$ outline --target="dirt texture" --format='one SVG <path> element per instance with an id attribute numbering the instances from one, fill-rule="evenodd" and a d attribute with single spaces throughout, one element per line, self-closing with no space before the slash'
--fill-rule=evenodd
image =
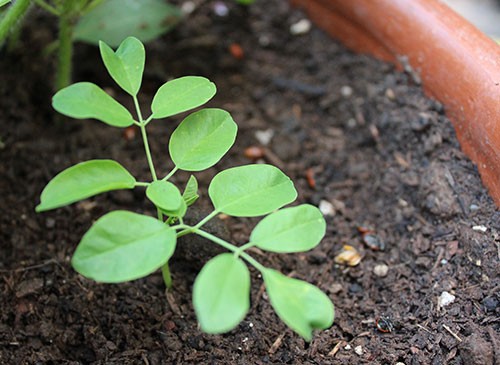
<path id="1" fill-rule="evenodd" d="M 198 174 L 203 201 L 210 178 L 220 169 L 261 160 L 276 165 L 294 180 L 299 193 L 298 201 L 319 205 L 327 217 L 327 235 L 319 246 L 310 252 L 290 255 L 267 254 L 254 250 L 251 255 L 266 265 L 319 286 L 335 303 L 336 317 L 333 327 L 317 333 L 309 344 L 285 326 L 273 312 L 257 272 L 252 271 L 251 313 L 236 329 L 225 335 L 205 335 L 198 329 L 191 302 L 192 283 L 201 266 L 219 250 L 207 241 L 183 239 L 171 263 L 175 288 L 166 294 L 160 273 L 129 283 L 114 285 L 99 284 L 79 276 L 70 266 L 70 258 L 83 234 L 95 220 L 110 210 L 123 209 L 154 215 L 154 210 L 141 189 L 110 193 L 41 215 L 34 212 L 41 190 L 56 173 L 77 162 L 95 158 L 115 158 L 142 181 L 150 178 L 140 135 L 135 129 L 117 130 L 95 121 L 59 120 L 50 106 L 53 60 L 42 53 L 54 36 L 53 18 L 32 12 L 17 49 L 8 54 L 3 49 L 0 60 L 0 196 L 0 364 L 23 364 L 423 364 L 486 365 L 500 364 L 499 283 L 500 215 L 482 185 L 475 166 L 463 155 L 441 105 L 423 96 L 414 76 L 362 55 L 353 55 L 316 28 L 295 36 L 289 28 L 306 17 L 285 2 L 257 0 L 249 9 L 230 1 L 199 1 L 199 7 L 174 31 L 147 46 L 146 70 L 140 101 L 146 111 L 157 88 L 168 79 L 184 75 L 205 75 L 217 84 L 219 94 L 208 104 L 229 110 L 240 127 L 236 144 L 216 168 Z M 78 44 L 75 56 L 75 81 L 90 81 L 102 86 L 131 109 L 134 105 L 107 75 L 95 47 Z M 167 140 L 180 118 L 150 123 L 150 140 L 160 176 L 168 172 Z M 256 220 L 226 217 L 210 227 L 237 244 L 245 243 Z M 362 256 L 358 266 L 335 263 L 335 259 L 345 245 L 353 246 Z M 176 173 L 174 181 L 183 184 L 189 175 Z M 229 15 L 216 15 L 225 6 Z M 211 206 L 198 203 L 208 213 Z"/>

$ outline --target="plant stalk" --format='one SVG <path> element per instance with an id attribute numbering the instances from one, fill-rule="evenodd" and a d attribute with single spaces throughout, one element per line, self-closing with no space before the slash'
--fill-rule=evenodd
<path id="1" fill-rule="evenodd" d="M 55 84 L 56 91 L 68 86 L 71 82 L 72 65 L 73 43 L 74 20 L 70 11 L 63 11 L 59 17 L 59 36 L 58 59 L 58 65 Z"/>
<path id="2" fill-rule="evenodd" d="M 0 22 L 0 47 L 4 43 L 11 29 L 15 24 L 16 22 L 21 20 L 21 19 L 25 14 L 28 9 L 30 4 L 30 0 L 17 0 L 11 4 L 9 8 L 6 12 L 5 15 Z"/>

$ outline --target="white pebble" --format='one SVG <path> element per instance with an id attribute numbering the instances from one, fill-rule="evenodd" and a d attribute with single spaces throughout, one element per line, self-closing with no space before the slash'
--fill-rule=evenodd
<path id="1" fill-rule="evenodd" d="M 440 261 L 441 265 L 446 265 L 448 262 L 448 260 L 444 259 L 443 259 Z"/>
<path id="2" fill-rule="evenodd" d="M 187 1 L 181 5 L 181 12 L 186 15 L 188 15 L 192 13 L 196 8 L 196 7 L 195 3 L 191 1 Z"/>
<path id="3" fill-rule="evenodd" d="M 387 274 L 389 270 L 389 268 L 387 265 L 383 264 L 379 264 L 374 267 L 373 271 L 375 275 L 381 277 L 385 277 Z"/>
<path id="4" fill-rule="evenodd" d="M 483 225 L 477 225 L 472 227 L 473 230 L 483 232 L 483 233 L 487 231 L 487 227 L 486 227 Z"/>
<path id="5" fill-rule="evenodd" d="M 311 22 L 307 19 L 302 19 L 297 22 L 291 25 L 290 28 L 290 33 L 293 35 L 298 35 L 305 34 L 309 32 L 311 28 Z"/>
<path id="6" fill-rule="evenodd" d="M 440 296 L 438 300 L 438 308 L 442 308 L 454 302 L 454 301 L 456 297 L 446 291 L 443 291 Z"/>
<path id="7" fill-rule="evenodd" d="M 353 94 L 353 90 L 352 87 L 348 86 L 349 85 L 345 85 L 340 88 L 340 92 L 343 97 L 349 97 Z"/>
<path id="8" fill-rule="evenodd" d="M 332 204 L 329 202 L 325 200 L 321 200 L 319 204 L 319 209 L 324 216 L 334 216 L 335 214 L 335 210 Z"/>
<path id="9" fill-rule="evenodd" d="M 269 129 L 265 130 L 257 130 L 255 133 L 255 137 L 263 146 L 267 146 L 270 142 L 274 135 L 274 130 L 272 129 Z"/>
<path id="10" fill-rule="evenodd" d="M 405 363 L 399 362 L 398 362 L 394 365 L 405 365 Z"/>
<path id="11" fill-rule="evenodd" d="M 348 351 L 352 349 L 352 347 L 348 344 L 343 348 Z"/>
<path id="12" fill-rule="evenodd" d="M 360 356 L 363 354 L 363 350 L 361 345 L 357 346 L 354 349 L 355 353 Z"/>

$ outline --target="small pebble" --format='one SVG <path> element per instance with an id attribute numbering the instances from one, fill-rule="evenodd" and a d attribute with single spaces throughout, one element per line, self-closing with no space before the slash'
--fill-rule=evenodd
<path id="1" fill-rule="evenodd" d="M 214 13 L 218 16 L 223 17 L 227 16 L 229 14 L 229 10 L 225 3 L 221 1 L 218 1 L 214 3 L 213 8 Z"/>
<path id="2" fill-rule="evenodd" d="M 394 365 L 404 365 L 406 364 L 402 362 L 398 362 Z"/>
<path id="3" fill-rule="evenodd" d="M 297 22 L 291 25 L 290 28 L 290 33 L 293 35 L 300 35 L 305 34 L 309 32 L 311 28 L 311 22 L 307 19 L 302 19 Z"/>
<path id="4" fill-rule="evenodd" d="M 385 96 L 390 100 L 395 100 L 396 98 L 396 96 L 393 90 L 389 88 L 385 90 Z"/>
<path id="5" fill-rule="evenodd" d="M 448 262 L 448 260 L 444 259 L 443 259 L 440 261 L 441 265 L 446 265 Z"/>
<path id="6" fill-rule="evenodd" d="M 486 227 L 483 225 L 477 225 L 472 227 L 473 230 L 483 232 L 483 233 L 487 231 L 487 227 Z"/>
<path id="7" fill-rule="evenodd" d="M 380 265 L 376 265 L 373 270 L 374 274 L 379 277 L 385 277 L 387 274 L 389 270 L 389 268 L 387 265 L 383 264 L 378 264 Z"/>
<path id="8" fill-rule="evenodd" d="M 451 294 L 446 291 L 443 291 L 440 296 L 438 300 L 438 308 L 443 308 L 454 302 L 454 301 L 456 298 L 455 296 Z"/>
<path id="9" fill-rule="evenodd" d="M 188 2 L 184 2 L 181 6 L 181 12 L 186 15 L 191 14 L 196 8 L 196 7 L 195 3 L 191 1 L 186 1 Z"/>
<path id="10" fill-rule="evenodd" d="M 354 349 L 355 353 L 360 356 L 363 354 L 363 350 L 361 345 L 357 346 Z"/>
<path id="11" fill-rule="evenodd" d="M 362 286 L 356 283 L 352 283 L 354 284 L 349 285 L 348 291 L 353 294 L 362 292 L 363 290 Z"/>
<path id="12" fill-rule="evenodd" d="M 479 206 L 475 204 L 471 204 L 469 207 L 469 208 L 471 211 L 475 211 L 479 210 Z"/>
<path id="13" fill-rule="evenodd" d="M 340 88 L 340 92 L 343 97 L 349 97 L 353 94 L 353 90 L 350 86 L 346 85 L 345 85 Z"/>
<path id="14" fill-rule="evenodd" d="M 269 129 L 265 130 L 257 130 L 255 133 L 255 137 L 263 146 L 267 146 L 271 141 L 274 135 L 274 130 L 272 129 Z"/>
<path id="15" fill-rule="evenodd" d="M 321 200 L 319 203 L 319 209 L 324 216 L 334 216 L 335 214 L 335 210 L 332 203 L 329 202 L 325 200 Z"/>
<path id="16" fill-rule="evenodd" d="M 499 304 L 499 302 L 497 298 L 493 297 L 487 297 L 482 300 L 482 303 L 487 311 L 495 311 Z"/>
<path id="17" fill-rule="evenodd" d="M 56 222 L 55 219 L 51 218 L 47 218 L 46 223 L 46 227 L 47 229 L 51 229 L 55 227 Z"/>
<path id="18" fill-rule="evenodd" d="M 352 349 L 352 347 L 348 344 L 343 348 L 348 351 Z"/>
<path id="19" fill-rule="evenodd" d="M 331 294 L 336 294 L 342 291 L 343 287 L 341 284 L 336 283 L 331 285 L 329 290 Z"/>

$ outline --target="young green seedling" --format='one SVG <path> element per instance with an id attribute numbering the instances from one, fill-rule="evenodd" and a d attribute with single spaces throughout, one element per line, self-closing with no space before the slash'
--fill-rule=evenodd
<path id="1" fill-rule="evenodd" d="M 194 172 L 204 170 L 216 164 L 226 153 L 236 140 L 237 126 L 228 112 L 220 109 L 204 108 L 187 116 L 172 133 L 168 147 L 174 167 L 165 177 L 158 177 L 150 150 L 146 128 L 151 121 L 172 116 L 203 105 L 216 94 L 216 86 L 206 78 L 190 76 L 169 81 L 159 88 L 152 102 L 150 116 L 144 119 L 137 98 L 141 84 L 145 61 L 144 45 L 137 38 L 129 37 L 122 42 L 116 52 L 101 41 L 100 48 L 105 66 L 116 83 L 133 98 L 137 119 L 123 106 L 97 86 L 87 82 L 77 83 L 61 90 L 53 97 L 53 107 L 61 113 L 79 119 L 93 118 L 115 127 L 139 126 L 143 138 L 146 158 L 151 174 L 151 181 L 140 182 L 119 163 L 111 160 L 90 160 L 68 168 L 53 178 L 43 190 L 37 212 L 53 209 L 111 190 L 146 187 L 146 195 L 156 208 L 157 218 L 120 210 L 111 212 L 98 219 L 83 237 L 76 250 L 71 262 L 76 271 L 86 277 L 105 283 L 116 283 L 137 279 L 148 275 L 161 268 L 167 288 L 172 285 L 168 262 L 174 252 L 178 238 L 188 234 L 197 234 L 230 251 L 210 259 L 196 278 L 193 289 L 193 305 L 202 330 L 208 333 L 223 333 L 235 328 L 245 317 L 250 307 L 250 276 L 247 263 L 262 273 L 272 307 L 283 321 L 306 340 L 311 340 L 313 329 L 327 329 L 333 322 L 334 308 L 329 298 L 316 287 L 306 282 L 288 277 L 261 264 L 247 252 L 249 248 L 256 247 L 265 251 L 287 253 L 306 251 L 318 245 L 325 233 L 326 224 L 321 212 L 314 206 L 304 204 L 292 207 L 282 208 L 296 199 L 297 193 L 291 180 L 276 167 L 265 164 L 253 164 L 231 168 L 218 173 L 211 181 L 208 191 L 214 210 L 195 225 L 188 225 L 182 220 L 187 210 L 198 198 L 197 180 L 192 174 L 182 191 L 169 180 L 179 169 Z M 204 224 L 221 213 L 238 217 L 266 216 L 255 227 L 247 244 L 238 247 L 202 229 Z"/>

